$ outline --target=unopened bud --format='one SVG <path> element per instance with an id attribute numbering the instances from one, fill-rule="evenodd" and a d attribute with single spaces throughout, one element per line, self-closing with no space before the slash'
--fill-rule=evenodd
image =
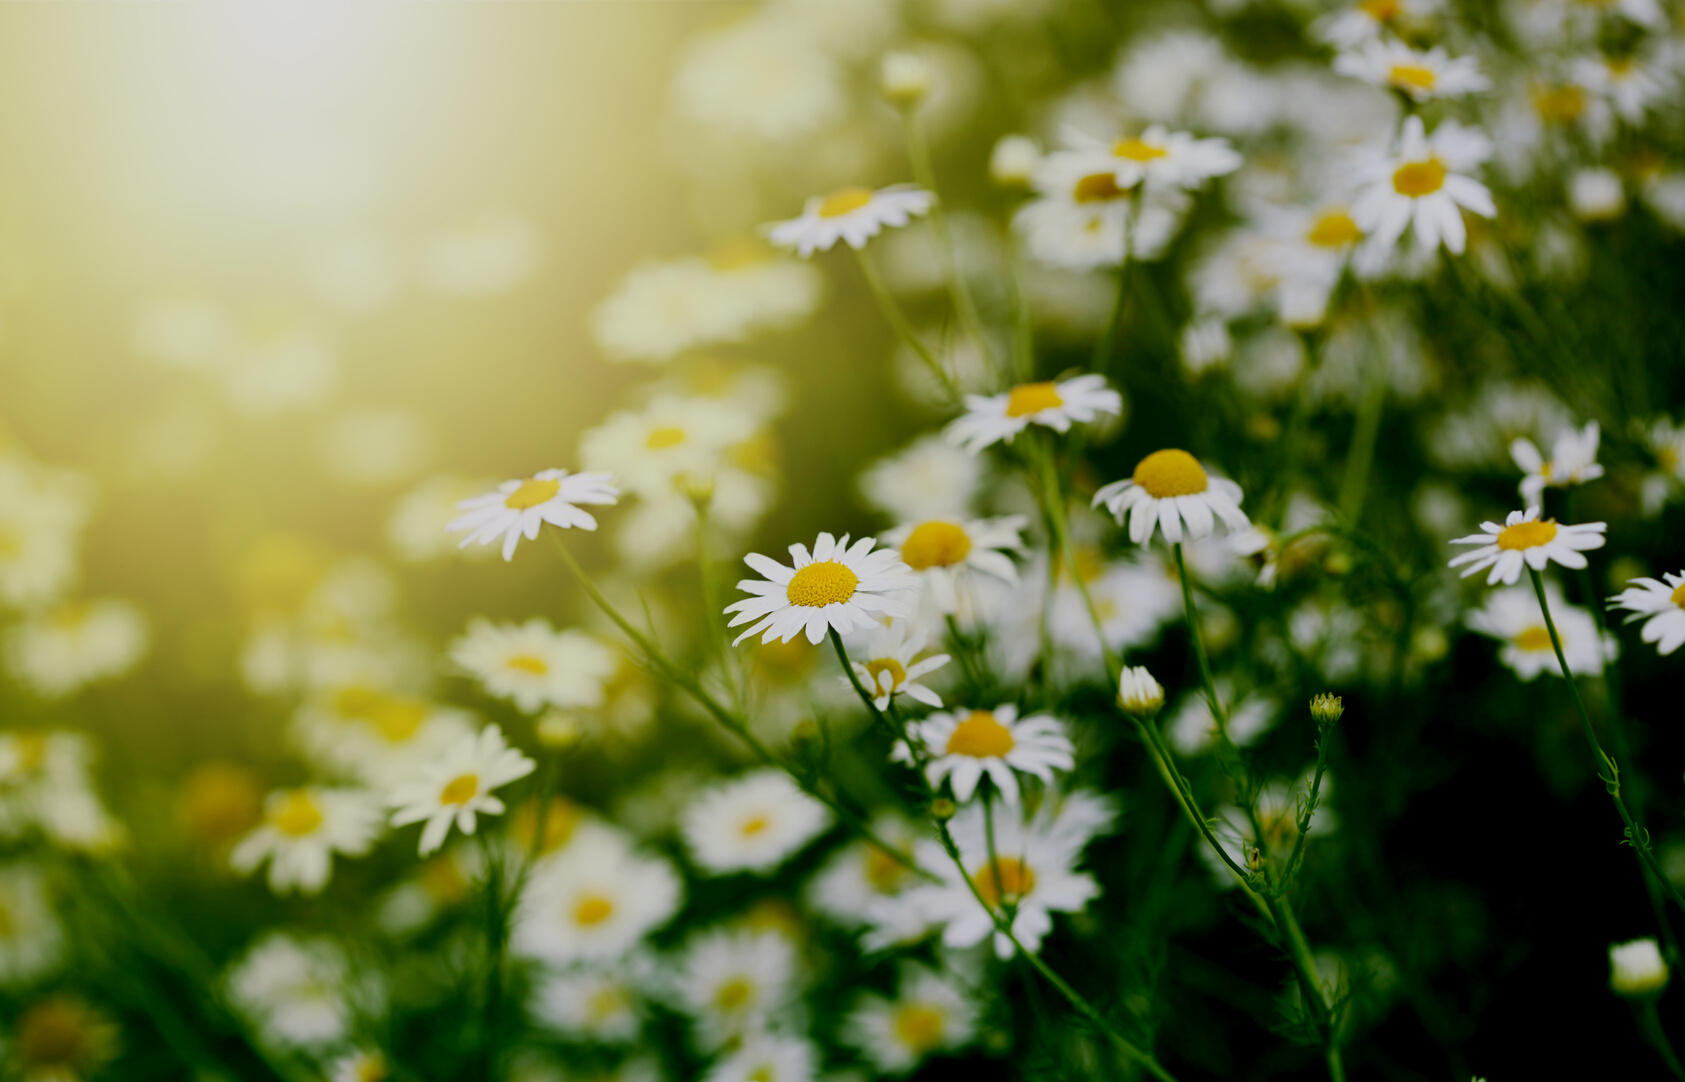
<path id="1" fill-rule="evenodd" d="M 1246 855 L 1246 862 L 1249 869 L 1254 872 L 1261 870 L 1262 864 L 1262 853 L 1260 848 L 1255 846 L 1247 848 Z"/>
<path id="2" fill-rule="evenodd" d="M 1155 716 L 1163 707 L 1165 698 L 1163 689 L 1145 667 L 1125 667 L 1120 676 L 1118 699 L 1119 706 L 1127 713 L 1139 716 Z"/>
<path id="3" fill-rule="evenodd" d="M 1008 135 L 998 141 L 992 151 L 989 166 L 990 176 L 998 183 L 1005 186 L 1023 187 L 1028 185 L 1043 156 L 1039 146 L 1031 137 L 1020 135 Z"/>
<path id="4" fill-rule="evenodd" d="M 674 477 L 673 483 L 677 491 L 695 504 L 706 505 L 712 501 L 715 489 L 715 482 L 713 478 L 689 473 L 681 473 Z"/>
<path id="5" fill-rule="evenodd" d="M 939 797 L 931 801 L 929 808 L 930 813 L 936 820 L 945 822 L 953 817 L 957 811 L 956 803 L 948 798 Z"/>
<path id="6" fill-rule="evenodd" d="M 1318 723 L 1319 727 L 1325 727 L 1338 721 L 1343 713 L 1343 703 L 1340 697 L 1327 693 L 1323 693 L 1316 696 L 1311 700 L 1310 709 L 1313 719 Z"/>
<path id="7" fill-rule="evenodd" d="M 933 72 L 929 59 L 917 53 L 904 51 L 886 53 L 881 60 L 879 87 L 884 97 L 895 105 L 904 106 L 915 104 L 929 92 L 933 81 Z"/>
<path id="8" fill-rule="evenodd" d="M 578 720 L 572 716 L 552 709 L 541 717 L 535 725 L 535 735 L 542 745 L 553 750 L 561 750 L 569 747 L 578 742 L 584 735 L 584 728 Z"/>
<path id="9" fill-rule="evenodd" d="M 1646 998 L 1659 994 L 1669 981 L 1669 968 L 1660 951 L 1657 940 L 1653 938 L 1642 938 L 1622 944 L 1612 944 L 1609 949 L 1611 973 L 1610 988 L 1618 995 L 1631 998 Z"/>

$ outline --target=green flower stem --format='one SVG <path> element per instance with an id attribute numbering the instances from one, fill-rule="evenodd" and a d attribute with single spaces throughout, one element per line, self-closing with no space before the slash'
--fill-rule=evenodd
<path id="1" fill-rule="evenodd" d="M 1324 731 L 1319 736 L 1317 747 L 1318 756 L 1311 784 L 1297 820 L 1297 836 L 1279 884 L 1273 890 L 1277 896 L 1284 895 L 1290 888 L 1302 863 L 1306 843 L 1319 799 L 1320 789 L 1327 767 L 1329 739 L 1328 733 Z"/>
<path id="2" fill-rule="evenodd" d="M 1622 795 L 1617 764 L 1602 749 L 1567 662 L 1548 604 L 1541 573 L 1529 566 L 1529 572 L 1560 669 L 1569 689 L 1589 745 L 1601 768 L 1599 774 L 1624 824 L 1626 838 L 1639 854 L 1642 861 L 1674 904 L 1685 910 L 1685 901 L 1660 866 L 1650 847 L 1647 833 L 1635 821 Z"/>
<path id="3" fill-rule="evenodd" d="M 1355 525 L 1360 518 L 1384 409 L 1387 387 L 1385 371 L 1386 361 L 1383 353 L 1372 344 L 1373 359 L 1367 376 L 1368 382 L 1359 404 L 1352 439 L 1340 487 L 1339 508 L 1342 519 L 1348 524 Z"/>
<path id="4" fill-rule="evenodd" d="M 490 842 L 489 831 L 481 830 L 478 838 L 485 863 L 484 904 L 484 933 L 487 954 L 483 990 L 480 1043 L 481 1055 L 476 1064 L 478 1077 L 485 1082 L 494 1082 L 501 1077 L 500 1063 L 502 1043 L 498 1038 L 502 1009 L 502 994 L 505 977 L 505 962 L 508 933 L 508 911 L 503 893 L 504 862 Z"/>
<path id="5" fill-rule="evenodd" d="M 1128 299 L 1128 287 L 1130 263 L 1127 257 L 1127 244 L 1126 240 L 1126 255 L 1116 270 L 1117 286 L 1113 304 L 1101 335 L 1097 340 L 1090 365 L 1090 370 L 1104 375 L 1108 371 Z"/>
<path id="6" fill-rule="evenodd" d="M 1685 1069 L 1675 1053 L 1659 1018 L 1655 996 L 1634 1004 L 1634 1009 L 1643 1037 L 1664 1061 L 1675 1078 L 1685 1082 Z"/>
<path id="7" fill-rule="evenodd" d="M 863 250 L 856 250 L 855 254 L 868 286 L 888 322 L 905 343 L 919 356 L 939 382 L 951 402 L 958 403 L 963 397 L 954 378 L 918 336 L 883 281 L 880 273 Z"/>
<path id="8" fill-rule="evenodd" d="M 1207 699 L 1218 728 L 1218 737 L 1226 755 L 1238 756 L 1238 752 L 1228 734 L 1228 715 L 1218 694 L 1193 602 L 1192 581 L 1186 567 L 1182 544 L 1178 542 L 1172 545 L 1184 602 L 1185 617 Z"/>

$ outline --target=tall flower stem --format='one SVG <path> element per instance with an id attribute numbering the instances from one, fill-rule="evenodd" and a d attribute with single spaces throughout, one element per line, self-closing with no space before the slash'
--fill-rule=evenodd
<path id="1" fill-rule="evenodd" d="M 1361 513 L 1383 414 L 1387 388 L 1385 355 L 1379 350 L 1379 343 L 1371 343 L 1372 359 L 1362 397 L 1359 403 L 1351 445 L 1342 477 L 1339 499 L 1339 512 L 1347 525 L 1356 525 Z"/>
<path id="2" fill-rule="evenodd" d="M 1560 669 L 1582 723 L 1583 731 L 1600 769 L 1599 774 L 1624 824 L 1626 839 L 1638 852 L 1645 866 L 1676 906 L 1685 911 L 1685 901 L 1662 869 L 1649 844 L 1647 832 L 1637 824 L 1622 795 L 1618 766 L 1601 746 L 1565 657 L 1560 638 L 1550 611 L 1541 573 L 1530 567 L 1529 572 Z"/>
<path id="3" fill-rule="evenodd" d="M 1681 1064 L 1659 1019 L 1655 998 L 1651 997 L 1633 1006 L 1644 1038 L 1664 1061 L 1675 1078 L 1685 1082 L 1685 1065 Z"/>
<path id="4" fill-rule="evenodd" d="M 912 326 L 889 290 L 877 268 L 862 250 L 856 250 L 855 254 L 865 280 L 886 319 L 899 336 L 928 367 L 951 402 L 958 403 L 963 396 L 954 377 L 924 343 Z"/>

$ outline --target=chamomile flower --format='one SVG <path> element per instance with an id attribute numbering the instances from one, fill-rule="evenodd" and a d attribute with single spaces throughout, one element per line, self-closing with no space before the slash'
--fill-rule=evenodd
<path id="1" fill-rule="evenodd" d="M 1545 486 L 1566 487 L 1600 478 L 1605 470 L 1596 462 L 1600 438 L 1599 424 L 1592 420 L 1583 430 L 1567 429 L 1557 435 L 1550 459 L 1545 459 L 1533 442 L 1525 437 L 1518 437 L 1511 445 L 1512 458 L 1525 475 L 1519 486 L 1524 503 L 1528 506 L 1539 506 Z"/>
<path id="2" fill-rule="evenodd" d="M 694 862 L 711 875 L 746 871 L 769 873 L 831 825 L 831 813 L 824 805 L 801 791 L 784 772 L 771 768 L 754 771 L 703 791 L 687 808 L 680 828 Z"/>
<path id="3" fill-rule="evenodd" d="M 146 619 L 138 607 L 122 600 L 103 599 L 89 602 L 70 602 L 29 617 L 8 631 L 4 640 L 4 656 L 11 670 L 43 698 L 62 698 L 93 682 L 119 677 L 133 667 L 145 653 L 150 636 Z"/>
<path id="4" fill-rule="evenodd" d="M 1177 449 L 1155 451 L 1139 462 L 1130 478 L 1110 483 L 1096 492 L 1092 505 L 1105 505 L 1122 527 L 1127 514 L 1130 541 L 1143 546 L 1151 540 L 1156 527 L 1162 530 L 1165 539 L 1175 545 L 1185 539 L 1196 542 L 1211 535 L 1219 518 L 1229 530 L 1244 530 L 1250 522 L 1239 507 L 1243 494 L 1239 484 L 1208 472 L 1192 455 Z"/>
<path id="5" fill-rule="evenodd" d="M 379 795 L 367 790 L 303 787 L 272 792 L 266 800 L 263 821 L 234 847 L 229 858 L 231 867 L 242 875 L 250 873 L 266 860 L 270 863 L 268 880 L 271 890 L 279 895 L 293 890 L 306 894 L 317 894 L 330 879 L 334 852 L 350 856 L 366 855 L 380 831 L 383 817 Z"/>
<path id="6" fill-rule="evenodd" d="M 327 1066 L 327 1082 L 385 1082 L 392 1077 L 391 1067 L 385 1056 L 377 1050 L 365 1049 L 351 1052 L 337 1058 Z"/>
<path id="7" fill-rule="evenodd" d="M 941 613 L 952 614 L 959 609 L 959 589 L 971 574 L 981 572 L 1011 584 L 1017 580 L 1017 567 L 1006 553 L 1023 549 L 1020 535 L 1027 521 L 1021 515 L 982 520 L 936 518 L 906 523 L 882 535 L 883 544 L 899 549 L 901 560 L 921 578 L 926 592 Z"/>
<path id="8" fill-rule="evenodd" d="M 1420 117 L 1412 115 L 1406 118 L 1395 149 L 1373 149 L 1355 162 L 1352 178 L 1360 189 L 1351 209 L 1354 222 L 1371 237 L 1369 243 L 1380 249 L 1388 249 L 1413 225 L 1417 248 L 1430 252 L 1441 244 L 1454 255 L 1463 253 L 1467 236 L 1462 210 L 1492 219 L 1497 211 L 1489 189 L 1467 174 L 1492 155 L 1492 143 L 1483 133 L 1446 119 L 1428 137 Z"/>
<path id="9" fill-rule="evenodd" d="M 938 435 L 926 434 L 895 453 L 878 460 L 865 469 L 858 478 L 858 489 L 868 504 L 898 520 L 910 520 L 921 516 L 965 518 L 970 513 L 976 492 L 982 479 L 983 467 L 977 459 L 954 447 Z"/>
<path id="10" fill-rule="evenodd" d="M 0 865 L 0 987 L 10 988 L 27 983 L 56 967 L 64 954 L 65 938 L 47 891 L 45 878 L 36 867 L 22 862 Z"/>
<path id="11" fill-rule="evenodd" d="M 1451 540 L 1451 544 L 1481 546 L 1451 559 L 1449 566 L 1467 565 L 1461 573 L 1466 578 L 1490 566 L 1487 584 L 1516 584 L 1524 566 L 1540 572 L 1552 561 L 1574 570 L 1588 566 L 1583 552 L 1604 546 L 1606 523 L 1560 525 L 1553 519 L 1540 521 L 1540 507 L 1534 506 L 1524 511 L 1511 511 L 1503 525 L 1491 522 L 1481 523 L 1483 533 Z"/>
<path id="12" fill-rule="evenodd" d="M 630 1043 L 637 1037 L 644 1017 L 639 990 L 623 964 L 600 970 L 577 970 L 547 975 L 539 986 L 533 1003 L 534 1017 L 569 1038 L 598 1043 Z M 634 972 L 648 966 L 633 966 Z"/>
<path id="13" fill-rule="evenodd" d="M 1641 635 L 1641 641 L 1657 644 L 1658 654 L 1668 656 L 1685 643 L 1685 572 L 1675 573 L 1664 573 L 1662 582 L 1646 577 L 1629 580 L 1633 585 L 1609 600 L 1609 608 L 1629 610 L 1628 622 L 1645 620 Z"/>
<path id="14" fill-rule="evenodd" d="M 738 1082 L 744 1078 L 761 1082 L 811 1082 L 818 1077 L 819 1054 L 810 1041 L 799 1037 L 767 1033 L 756 1033 L 716 1064 L 703 1078 L 702 1082 Z"/>
<path id="15" fill-rule="evenodd" d="M 506 805 L 492 794 L 494 789 L 532 773 L 537 764 L 518 750 L 508 746 L 499 727 L 492 724 L 478 734 L 467 735 L 410 780 L 394 787 L 387 800 L 394 809 L 391 822 L 396 827 L 426 821 L 418 847 L 423 857 L 441 848 L 453 821 L 464 834 L 474 834 L 477 814 L 503 814 Z"/>
<path id="16" fill-rule="evenodd" d="M 328 771 L 352 777 L 381 790 L 405 779 L 474 728 L 472 716 L 464 711 L 441 706 L 419 697 L 403 695 L 352 685 L 305 705 L 293 717 L 292 734 L 312 761 Z"/>
<path id="17" fill-rule="evenodd" d="M 336 1043 L 348 1034 L 352 1017 L 351 995 L 355 989 L 343 951 L 325 938 L 301 938 L 277 931 L 262 938 L 233 966 L 227 976 L 229 1000 L 238 1011 L 253 1022 L 267 1043 L 280 1046 L 320 1047 Z"/>
<path id="18" fill-rule="evenodd" d="M 1119 138 L 1108 143 L 1075 131 L 1068 133 L 1067 140 L 1075 152 L 1106 159 L 1118 188 L 1131 189 L 1145 182 L 1151 186 L 1193 189 L 1201 187 L 1210 179 L 1233 172 L 1243 163 L 1241 158 L 1223 138 L 1197 138 L 1187 132 L 1171 132 L 1161 125 L 1152 125 L 1136 136 Z"/>
<path id="19" fill-rule="evenodd" d="M 909 726 L 909 735 L 930 757 L 925 769 L 931 785 L 939 787 L 945 778 L 950 779 L 956 801 L 969 801 L 985 773 L 1010 806 L 1020 804 L 1020 786 L 1014 771 L 1023 771 L 1051 783 L 1053 769 L 1070 770 L 1074 766 L 1073 747 L 1060 721 L 1049 715 L 1034 715 L 1020 719 L 1016 705 L 1004 704 L 991 710 L 977 709 L 952 713 L 936 713 Z M 890 758 L 895 761 L 914 763 L 914 757 L 906 742 L 897 742 Z"/>
<path id="20" fill-rule="evenodd" d="M 864 660 L 850 660 L 855 676 L 874 698 L 878 711 L 886 710 L 894 695 L 905 694 L 923 704 L 937 708 L 943 706 L 940 696 L 920 682 L 920 678 L 946 665 L 951 657 L 942 653 L 918 660 L 918 654 L 926 647 L 927 632 L 911 630 L 907 621 L 890 621 L 875 632 L 860 656 Z M 838 677 L 845 684 L 849 684 L 848 677 Z"/>
<path id="21" fill-rule="evenodd" d="M 620 663 L 613 649 L 587 632 L 574 629 L 555 630 L 544 618 L 536 617 L 523 624 L 494 624 L 482 618 L 470 619 L 467 634 L 451 643 L 449 658 L 480 681 L 489 695 L 512 700 L 521 711 L 532 714 L 547 706 L 569 709 L 598 707 L 604 700 L 604 684 L 615 675 Z"/>
<path id="22" fill-rule="evenodd" d="M 558 965 L 584 960 L 609 961 L 623 957 L 650 932 L 671 918 L 681 904 L 682 886 L 677 874 L 668 860 L 638 855 L 616 831 L 601 825 L 582 826 L 561 853 L 537 866 L 521 898 L 511 944 L 516 952 Z"/>
<path id="23" fill-rule="evenodd" d="M 94 788 L 90 769 L 95 749 L 86 734 L 63 731 L 36 732 L 0 731 L 0 840 L 12 840 L 38 829 L 50 843 L 67 849 L 93 852 L 108 850 L 123 838 L 122 826 L 105 810 Z"/>
<path id="24" fill-rule="evenodd" d="M 920 965 L 904 965 L 899 978 L 900 993 L 893 999 L 870 993 L 861 996 L 843 1024 L 842 1039 L 860 1050 L 878 1070 L 892 1076 L 906 1075 L 932 1054 L 958 1050 L 975 1038 L 978 1010 L 968 995 L 952 981 Z"/>
<path id="25" fill-rule="evenodd" d="M 1335 72 L 1400 91 L 1416 102 L 1437 98 L 1453 97 L 1488 89 L 1492 82 L 1479 71 L 1478 61 L 1471 57 L 1451 58 L 1442 47 L 1437 46 L 1425 51 L 1417 50 L 1397 39 L 1370 39 L 1334 58 L 1333 68 Z"/>
<path id="26" fill-rule="evenodd" d="M 511 561 L 521 536 L 534 541 L 545 522 L 564 528 L 597 529 L 594 517 L 576 506 L 580 504 L 611 505 L 617 502 L 618 491 L 609 475 L 594 473 L 570 473 L 564 469 L 545 469 L 528 478 L 502 482 L 496 492 L 461 501 L 457 506 L 465 513 L 446 528 L 451 531 L 468 531 L 459 546 L 464 548 L 473 543 L 489 544 L 501 537 L 503 558 Z"/>
<path id="27" fill-rule="evenodd" d="M 789 1006 L 796 996 L 797 958 L 790 940 L 776 931 L 715 931 L 698 937 L 686 948 L 671 988 L 678 1006 L 693 1020 L 698 1041 L 709 1049 L 764 1029 L 769 1018 Z"/>
<path id="28" fill-rule="evenodd" d="M 1061 381 L 1049 381 L 1021 384 L 1007 392 L 995 395 L 966 395 L 966 413 L 948 425 L 943 434 L 948 441 L 975 455 L 987 447 L 1002 441 L 1011 442 L 1032 423 L 1044 426 L 1060 433 L 1068 432 L 1073 423 L 1088 423 L 1103 415 L 1119 415 L 1122 410 L 1122 395 L 1108 386 L 1104 376 L 1088 374 Z"/>
<path id="29" fill-rule="evenodd" d="M 1348 49 L 1388 32 L 1397 33 L 1401 28 L 1417 26 L 1437 16 L 1444 6 L 1443 0 L 1359 0 L 1357 2 L 1320 18 L 1312 26 L 1315 36 L 1337 48 Z"/>
<path id="30" fill-rule="evenodd" d="M 34 1003 L 16 1019 L 15 1037 L 2 1047 L 9 1066 L 9 1076 L 21 1082 L 75 1082 L 103 1076 L 109 1063 L 118 1056 L 121 1032 L 115 1020 L 77 996 L 55 993 Z"/>
<path id="31" fill-rule="evenodd" d="M 1060 151 L 1045 156 L 1036 168 L 1031 181 L 1037 196 L 1018 210 L 1013 217 L 1013 227 L 1024 236 L 1026 251 L 1040 262 L 1072 270 L 1087 270 L 1118 265 L 1124 258 L 1153 259 L 1163 254 L 1180 227 L 1191 200 L 1179 185 L 1119 185 L 1117 162 L 1111 155 L 1092 151 Z"/>
<path id="32" fill-rule="evenodd" d="M 740 580 L 736 588 L 757 596 L 735 602 L 723 611 L 736 614 L 727 626 L 754 622 L 734 640 L 733 646 L 756 634 L 762 634 L 762 643 L 787 642 L 804 631 L 809 642 L 817 646 L 831 629 L 844 634 L 877 626 L 880 616 L 911 617 L 910 605 L 890 594 L 918 589 L 918 581 L 892 548 L 873 551 L 877 540 L 864 537 L 850 547 L 848 534 L 838 541 L 829 533 L 820 533 L 811 553 L 803 544 L 790 545 L 793 566 L 787 567 L 762 554 L 750 553 L 743 562 L 766 578 Z"/>
<path id="33" fill-rule="evenodd" d="M 874 926 L 865 939 L 869 950 L 877 933 L 888 932 L 879 921 L 879 904 L 897 898 L 916 881 L 916 873 L 906 862 L 865 838 L 854 839 L 834 853 L 806 885 L 805 898 L 813 909 L 836 923 L 849 927 Z M 908 854 L 921 834 L 899 815 L 884 812 L 872 820 L 873 834 Z M 906 929 L 907 935 L 890 934 L 882 945 L 908 938 L 923 930 L 921 925 Z"/>
<path id="34" fill-rule="evenodd" d="M 1499 660 L 1513 670 L 1520 680 L 1529 681 L 1546 672 L 1560 675 L 1560 666 L 1535 593 L 1530 586 L 1515 586 L 1491 592 L 1480 609 L 1470 612 L 1465 619 L 1470 629 L 1501 641 Z M 1613 659 L 1619 646 L 1613 636 L 1600 634 L 1592 615 L 1585 609 L 1567 604 L 1553 584 L 1547 584 L 1546 597 L 1570 672 L 1580 675 L 1596 675 L 1602 672 L 1606 661 Z"/>
<path id="35" fill-rule="evenodd" d="M 904 227 L 914 217 L 927 213 L 935 203 L 934 193 L 904 183 L 875 191 L 862 187 L 846 187 L 824 196 L 815 196 L 808 200 L 800 217 L 770 224 L 767 235 L 775 246 L 796 251 L 800 257 L 807 258 L 817 251 L 829 251 L 840 238 L 855 250 L 863 249 L 868 239 L 879 234 L 885 226 Z"/>

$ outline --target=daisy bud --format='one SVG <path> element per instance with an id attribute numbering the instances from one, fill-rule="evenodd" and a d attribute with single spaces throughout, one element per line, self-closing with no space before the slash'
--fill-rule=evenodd
<path id="1" fill-rule="evenodd" d="M 1662 956 L 1656 938 L 1641 938 L 1622 944 L 1612 944 L 1609 949 L 1611 971 L 1610 988 L 1618 995 L 1631 998 L 1647 998 L 1657 994 L 1666 986 L 1670 975 L 1668 965 Z"/>
<path id="2" fill-rule="evenodd" d="M 699 476 L 689 473 L 680 473 L 674 479 L 674 486 L 679 493 L 692 502 L 699 505 L 706 505 L 712 502 L 715 489 L 715 478 Z"/>
<path id="3" fill-rule="evenodd" d="M 905 107 L 916 103 L 929 92 L 933 79 L 933 72 L 929 61 L 923 56 L 912 52 L 898 51 L 885 54 L 881 61 L 879 87 L 884 97 L 895 105 Z"/>
<path id="4" fill-rule="evenodd" d="M 1339 720 L 1343 713 L 1343 705 L 1341 697 L 1326 693 L 1315 696 L 1311 701 L 1310 706 L 1311 714 L 1319 727 L 1326 728 Z"/>
<path id="5" fill-rule="evenodd" d="M 1031 137 L 1020 135 L 1008 135 L 998 141 L 992 151 L 989 166 L 990 176 L 998 183 L 1005 186 L 1023 187 L 1028 185 L 1032 175 L 1040 163 L 1042 155 L 1039 145 Z"/>
<path id="6" fill-rule="evenodd" d="M 957 807 L 954 801 L 948 798 L 939 797 L 930 802 L 929 811 L 933 818 L 944 822 L 952 818 L 957 813 Z"/>
<path id="7" fill-rule="evenodd" d="M 1164 707 L 1164 690 L 1145 667 L 1125 667 L 1120 675 L 1118 703 L 1126 713 L 1139 716 L 1154 716 Z"/>

